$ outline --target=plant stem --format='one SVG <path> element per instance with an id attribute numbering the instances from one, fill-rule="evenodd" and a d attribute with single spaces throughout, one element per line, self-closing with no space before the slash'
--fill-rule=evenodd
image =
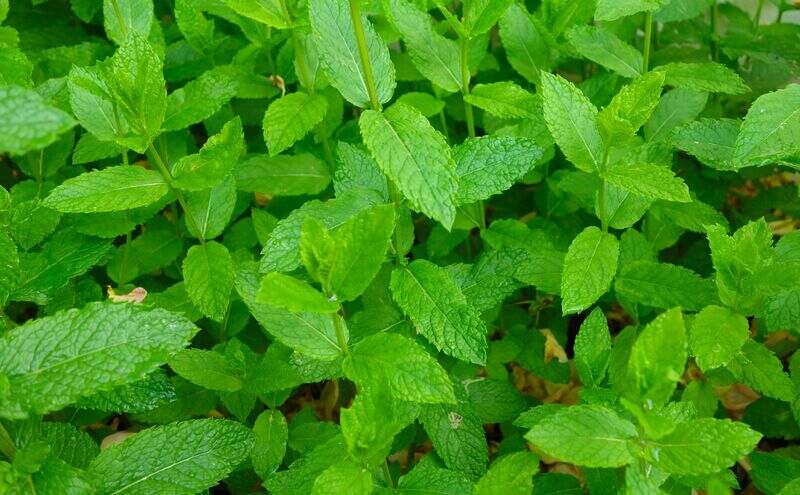
<path id="1" fill-rule="evenodd" d="M 478 203 L 478 207 L 480 212 L 479 223 L 479 227 L 481 231 L 485 230 L 486 228 L 486 218 L 485 205 L 483 200 L 479 200 Z"/>
<path id="2" fill-rule="evenodd" d="M 6 458 L 10 460 L 14 458 L 16 452 L 16 448 L 13 441 L 4 426 L 0 422 L 0 453 L 6 456 Z"/>
<path id="3" fill-rule="evenodd" d="M 718 9 L 716 1 L 711 7 L 710 14 L 710 44 L 711 50 L 712 60 L 717 61 L 719 60 L 719 48 L 717 40 Z"/>
<path id="4" fill-rule="evenodd" d="M 177 189 L 173 186 L 173 178 L 169 170 L 156 149 L 151 142 L 149 149 L 154 158 L 156 165 L 171 191 L 176 195 L 177 200 L 184 212 L 187 223 L 191 223 L 192 227 L 198 235 L 199 242 L 203 245 L 205 244 L 205 240 L 202 235 L 200 230 L 194 219 L 190 214 L 184 197 L 181 191 Z"/>
<path id="5" fill-rule="evenodd" d="M 372 67 L 370 61 L 368 49 L 360 11 L 359 0 L 349 0 L 351 19 L 353 27 L 355 32 L 359 55 L 364 75 L 371 106 L 374 111 L 381 111 L 381 106 L 378 97 Z"/>
<path id="6" fill-rule="evenodd" d="M 760 21 L 762 14 L 764 4 L 764 0 L 758 0 L 757 8 L 755 14 L 755 16 L 753 22 L 753 28 L 755 32 L 759 29 Z"/>
<path id="7" fill-rule="evenodd" d="M 461 61 L 462 94 L 464 98 L 464 106 L 466 123 L 469 137 L 475 137 L 475 127 L 473 110 L 471 104 L 468 103 L 466 99 L 470 92 L 469 52 L 469 40 L 466 38 L 461 38 Z"/>
<path id="8" fill-rule="evenodd" d="M 439 113 L 440 123 L 442 127 L 442 133 L 445 138 L 446 141 L 449 142 L 449 133 L 447 127 L 447 122 L 445 114 L 444 107 Z"/>
<path id="9" fill-rule="evenodd" d="M 384 458 L 384 461 L 382 465 L 382 469 L 383 475 L 387 485 L 391 490 L 395 487 L 394 482 L 390 473 L 387 461 Z"/>
<path id="10" fill-rule="evenodd" d="M 347 355 L 349 354 L 349 350 L 346 337 L 344 332 L 343 319 L 339 312 L 331 314 L 337 339 L 339 346 L 342 350 L 343 354 Z"/>
<path id="11" fill-rule="evenodd" d="M 643 58 L 643 73 L 647 73 L 649 70 L 649 63 L 651 47 L 652 35 L 653 20 L 653 16 L 652 12 L 647 12 L 645 22 L 644 35 Z"/>
<path id="12" fill-rule="evenodd" d="M 603 232 L 608 232 L 608 225 L 606 217 L 605 191 L 605 181 L 602 181 L 600 187 L 598 194 L 598 203 L 599 215 L 601 223 L 601 227 Z"/>

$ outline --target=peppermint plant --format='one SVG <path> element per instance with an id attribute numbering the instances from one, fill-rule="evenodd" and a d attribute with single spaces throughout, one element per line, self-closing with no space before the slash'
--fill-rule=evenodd
<path id="1" fill-rule="evenodd" d="M 0 0 L 0 494 L 254 494 L 670 494 L 800 494 L 800 220 L 800 3 L 786 0 Z"/>

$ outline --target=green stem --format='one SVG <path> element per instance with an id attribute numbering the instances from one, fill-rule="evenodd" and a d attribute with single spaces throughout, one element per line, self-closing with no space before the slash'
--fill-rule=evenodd
<path id="1" fill-rule="evenodd" d="M 649 63 L 651 47 L 652 35 L 653 19 L 653 15 L 651 11 L 646 14 L 644 36 L 643 59 L 643 73 L 647 73 L 649 70 Z"/>
<path id="2" fill-rule="evenodd" d="M 601 227 L 603 232 L 608 232 L 608 225 L 606 217 L 605 191 L 605 181 L 601 181 L 600 188 L 598 194 L 598 203 L 599 215 L 601 223 Z"/>
<path id="3" fill-rule="evenodd" d="M 128 30 L 126 25 L 121 11 L 117 0 L 111 0 L 112 7 L 114 11 L 115 16 L 119 24 L 123 35 L 123 38 L 127 38 L 128 34 Z"/>
<path id="4" fill-rule="evenodd" d="M 464 98 L 464 106 L 466 123 L 469 137 L 475 137 L 476 134 L 475 129 L 474 116 L 472 106 L 466 99 L 470 92 L 469 50 L 469 40 L 466 38 L 461 38 L 461 76 L 462 94 Z"/>
<path id="5" fill-rule="evenodd" d="M 486 218 L 485 205 L 483 200 L 479 200 L 478 204 L 479 212 L 480 210 L 479 225 L 481 231 L 482 231 L 486 229 Z"/>
<path id="6" fill-rule="evenodd" d="M 351 19 L 355 33 L 359 55 L 364 75 L 371 106 L 374 111 L 381 111 L 381 106 L 378 97 L 372 67 L 370 61 L 365 32 L 363 27 L 360 9 L 359 0 L 349 0 Z"/>
<path id="7" fill-rule="evenodd" d="M 382 465 L 382 468 L 383 476 L 385 480 L 387 485 L 390 489 L 394 489 L 395 485 L 388 467 L 388 463 L 384 458 L 384 461 Z"/>
<path id="8" fill-rule="evenodd" d="M 336 163 L 334 155 L 328 137 L 319 125 L 316 130 L 318 139 L 321 143 L 323 148 L 324 155 L 329 167 L 331 174 L 335 173 L 336 167 Z"/>
<path id="9" fill-rule="evenodd" d="M 128 151 L 126 148 L 121 154 L 123 162 L 124 165 L 127 166 L 129 165 L 128 152 Z"/>
<path id="10" fill-rule="evenodd" d="M 333 322 L 338 344 L 342 350 L 343 354 L 347 355 L 349 354 L 349 350 L 345 334 L 344 325 L 343 319 L 339 312 L 331 314 Z"/>
<path id="11" fill-rule="evenodd" d="M 191 223 L 192 228 L 197 232 L 199 241 L 203 246 L 206 240 L 202 237 L 201 232 L 194 219 L 189 213 L 185 199 L 180 191 L 173 186 L 173 178 L 169 170 L 156 149 L 151 142 L 149 149 L 154 158 L 156 165 L 171 191 L 176 195 L 177 200 L 184 212 L 187 223 Z"/>
<path id="12" fill-rule="evenodd" d="M 121 286 L 127 281 L 125 280 L 127 273 L 127 267 L 129 256 L 131 240 L 132 234 L 130 230 L 126 234 L 126 240 L 125 245 L 123 249 L 123 257 L 120 269 L 119 278 L 119 282 Z"/>
<path id="13" fill-rule="evenodd" d="M 717 38 L 718 12 L 718 7 L 716 2 L 711 6 L 710 17 L 710 45 L 712 54 L 712 60 L 717 61 L 719 60 L 719 48 Z"/>
<path id="14" fill-rule="evenodd" d="M 764 0 L 758 0 L 757 8 L 753 22 L 753 28 L 756 32 L 759 28 L 760 20 L 761 18 L 764 4 Z"/>
<path id="15" fill-rule="evenodd" d="M 11 437 L 1 422 L 0 425 L 0 453 L 6 456 L 6 458 L 10 460 L 14 458 L 16 452 L 16 448 L 13 441 Z"/>

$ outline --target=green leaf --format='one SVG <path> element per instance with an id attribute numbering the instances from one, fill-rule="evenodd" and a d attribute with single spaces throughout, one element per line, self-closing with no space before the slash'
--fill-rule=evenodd
<path id="1" fill-rule="evenodd" d="M 518 118 L 537 120 L 541 119 L 541 98 L 533 94 L 511 81 L 498 82 L 476 85 L 469 94 L 464 96 L 465 101 L 497 117 L 507 119 L 520 119 Z"/>
<path id="2" fill-rule="evenodd" d="M 725 308 L 711 305 L 706 307 L 696 315 L 692 325 L 689 337 L 689 342 L 692 352 L 699 367 L 704 371 L 723 366 L 733 359 L 735 355 L 749 338 L 749 324 L 745 317 Z"/>
<path id="3" fill-rule="evenodd" d="M 201 419 L 150 428 L 104 450 L 91 464 L 89 472 L 100 480 L 102 492 L 130 495 L 156 493 L 194 493 L 204 491 L 225 477 L 247 458 L 253 442 L 253 435 L 245 426 L 233 421 L 213 419 Z"/>
<path id="4" fill-rule="evenodd" d="M 665 3 L 670 3 L 663 0 L 598 0 L 595 15 L 595 19 L 599 21 L 611 21 L 642 12 L 652 12 L 657 10 Z"/>
<path id="5" fill-rule="evenodd" d="M 546 454 L 562 461 L 588 467 L 620 467 L 631 463 L 634 459 L 629 449 L 629 443 L 637 434 L 635 426 L 627 420 L 621 418 L 613 411 L 602 406 L 588 405 L 579 405 L 563 408 L 539 422 L 524 437 Z"/>
<path id="6" fill-rule="evenodd" d="M 314 482 L 312 495 L 337 495 L 342 493 L 346 493 L 354 495 L 369 495 L 373 490 L 372 472 L 348 459 L 334 464 L 326 469 Z"/>
<path id="7" fill-rule="evenodd" d="M 337 146 L 337 165 L 334 176 L 334 186 L 337 196 L 355 189 L 366 189 L 374 191 L 387 200 L 389 196 L 387 180 L 375 161 L 363 148 L 340 141 Z"/>
<path id="8" fill-rule="evenodd" d="M 517 2 L 513 2 L 499 22 L 499 30 L 502 43 L 507 58 L 510 65 L 529 82 L 536 83 L 540 80 L 541 71 L 549 71 L 552 65 L 552 55 L 547 32 L 542 23 L 528 12 L 523 5 Z"/>
<path id="9" fill-rule="evenodd" d="M 359 107 L 366 108 L 370 105 L 365 72 L 362 66 L 356 42 L 356 34 L 351 21 L 351 14 L 348 2 L 344 0 L 310 0 L 309 5 L 309 16 L 318 52 L 324 68 L 333 86 L 339 90 L 347 101 Z M 375 78 L 377 97 L 380 103 L 385 103 L 391 99 L 395 88 L 395 68 L 389 57 L 388 49 L 366 17 L 362 15 L 362 21 L 372 73 Z"/>
<path id="10" fill-rule="evenodd" d="M 197 385 L 208 389 L 231 392 L 241 389 L 243 384 L 238 372 L 228 361 L 225 356 L 217 352 L 198 349 L 183 349 L 174 354 L 168 361 L 169 366 L 176 374 Z"/>
<path id="11" fill-rule="evenodd" d="M 316 94 L 312 95 L 302 92 L 297 92 L 285 96 L 272 102 L 264 115 L 263 124 L 264 137 L 270 156 L 275 156 L 289 148 L 296 142 L 302 138 L 322 121 L 327 110 L 327 101 L 324 96 Z"/>
<path id="12" fill-rule="evenodd" d="M 436 32 L 427 13 L 420 10 L 412 3 L 405 0 L 384 0 L 387 16 L 394 27 L 400 34 L 405 43 L 415 67 L 425 77 L 444 90 L 450 92 L 455 92 L 461 90 L 462 82 L 460 64 L 461 56 L 459 48 L 456 42 L 447 38 Z"/>
<path id="13" fill-rule="evenodd" d="M 680 149 L 694 156 L 705 165 L 720 170 L 729 170 L 734 168 L 733 157 L 736 141 L 740 128 L 740 122 L 733 119 L 716 119 L 702 118 L 676 129 L 672 136 L 672 143 Z"/>
<path id="14" fill-rule="evenodd" d="M 234 273 L 233 262 L 228 251 L 223 245 L 211 241 L 204 244 L 192 246 L 183 262 L 182 268 L 187 291 L 192 302 L 204 315 L 216 321 L 222 321 L 228 310 L 230 296 L 234 281 Z"/>
<path id="15" fill-rule="evenodd" d="M 527 495 L 531 493 L 533 476 L 539 471 L 539 459 L 531 452 L 522 451 L 510 453 L 498 458 L 493 462 L 488 471 L 478 482 L 475 488 L 475 495 Z"/>
<path id="16" fill-rule="evenodd" d="M 236 195 L 235 182 L 232 176 L 228 175 L 218 184 L 211 188 L 187 193 L 185 194 L 186 202 L 186 209 L 185 214 L 193 220 L 186 220 L 186 225 L 191 235 L 199 239 L 212 239 L 220 235 L 228 224 L 236 206 Z"/>
<path id="17" fill-rule="evenodd" d="M 263 279 L 256 299 L 258 303 L 266 304 L 293 312 L 334 313 L 339 310 L 339 304 L 327 298 L 320 292 L 306 282 L 291 276 L 274 272 L 266 275 Z"/>
<path id="18" fill-rule="evenodd" d="M 639 335 L 632 347 L 628 372 L 636 389 L 630 391 L 649 409 L 662 406 L 669 400 L 683 374 L 687 358 L 686 333 L 682 313 L 678 307 L 662 313 L 649 323 Z"/>
<path id="19" fill-rule="evenodd" d="M 564 260 L 561 283 L 562 311 L 564 315 L 581 312 L 590 306 L 608 291 L 617 269 L 617 263 L 619 252 L 618 240 L 612 235 L 601 231 L 595 227 L 586 227 L 571 243 Z"/>
<path id="20" fill-rule="evenodd" d="M 34 150 L 40 149 L 54 142 L 60 134 L 64 133 L 74 126 L 75 122 L 69 115 L 58 109 L 47 104 L 36 92 L 16 86 L 0 87 L 0 152 L 6 152 L 16 154 L 21 154 Z"/>
<path id="21" fill-rule="evenodd" d="M 291 26 L 292 23 L 289 14 L 282 5 L 281 0 L 224 0 L 225 5 L 238 14 L 278 29 L 285 29 Z"/>
<path id="22" fill-rule="evenodd" d="M 462 205 L 486 199 L 509 188 L 518 181 L 535 166 L 542 155 L 542 149 L 532 140 L 524 138 L 505 137 L 501 136 L 495 137 L 488 136 L 479 138 L 471 138 L 453 149 L 453 157 L 458 183 L 457 201 Z"/>
<path id="23" fill-rule="evenodd" d="M 163 124 L 163 131 L 169 131 L 179 130 L 209 118 L 237 94 L 239 84 L 237 78 L 237 70 L 232 66 L 219 66 L 205 72 L 185 85 L 169 94 L 167 101 L 167 106 Z"/>
<path id="24" fill-rule="evenodd" d="M 479 479 L 485 472 L 488 461 L 488 447 L 482 424 L 472 405 L 465 399 L 457 395 L 457 402 L 453 404 L 440 404 L 424 406 L 420 413 L 420 421 L 431 440 L 435 451 L 449 469 L 463 473 L 471 480 Z"/>
<path id="25" fill-rule="evenodd" d="M 784 372 L 782 363 L 769 348 L 748 338 L 737 355 L 727 366 L 736 378 L 765 396 L 788 402 L 792 401 L 796 395 L 796 388 L 788 375 Z"/>
<path id="26" fill-rule="evenodd" d="M 620 90 L 611 101 L 597 116 L 601 131 L 607 142 L 613 142 L 619 139 L 626 139 L 632 136 L 649 120 L 659 101 L 664 80 L 663 74 L 659 72 L 650 72 L 635 79 Z"/>
<path id="27" fill-rule="evenodd" d="M 283 344 L 309 357 L 325 361 L 331 361 L 342 356 L 343 351 L 339 346 L 331 315 L 326 314 L 312 313 L 305 312 L 295 313 L 279 308 L 257 302 L 256 298 L 261 278 L 253 262 L 237 270 L 235 283 L 237 291 L 247 306 L 250 312 L 268 334 Z"/>
<path id="28" fill-rule="evenodd" d="M 571 83 L 559 76 L 546 73 L 542 73 L 542 81 L 541 90 L 543 98 L 544 117 L 551 134 L 569 161 L 582 170 L 590 172 L 600 169 L 604 147 L 597 123 L 597 110 L 581 91 Z"/>
<path id="29" fill-rule="evenodd" d="M 642 74 L 643 61 L 641 53 L 633 47 L 626 43 L 610 32 L 603 29 L 591 26 L 576 26 L 568 31 L 567 37 L 571 45 L 584 57 L 626 77 L 634 78 Z"/>
<path id="30" fill-rule="evenodd" d="M 304 153 L 297 155 L 281 155 L 273 157 L 268 157 L 264 155 L 254 155 L 236 165 L 234 172 L 238 190 L 248 192 L 255 192 L 277 196 L 314 195 L 325 190 L 330 182 L 330 174 L 326 164 L 311 154 Z"/>
<path id="31" fill-rule="evenodd" d="M 455 403 L 453 386 L 447 374 L 437 361 L 432 357 L 416 342 L 400 335 L 389 333 L 380 333 L 365 338 L 355 346 L 343 364 L 345 373 L 351 379 L 357 383 L 377 384 L 387 387 L 396 399 L 429 404 L 448 403 Z"/>
<path id="32" fill-rule="evenodd" d="M 665 93 L 643 130 L 645 135 L 649 142 L 662 142 L 670 140 L 675 129 L 682 125 L 692 121 L 702 112 L 706 105 L 708 97 L 707 93 L 699 92 L 690 89 L 678 88 Z"/>
<path id="33" fill-rule="evenodd" d="M 669 473 L 691 475 L 711 474 L 727 468 L 754 449 L 762 435 L 740 422 L 736 422 L 726 419 L 705 418 L 694 420 L 678 425 L 673 432 L 657 441 L 649 442 L 646 448 L 647 452 L 654 460 L 654 466 Z"/>
<path id="34" fill-rule="evenodd" d="M 215 186 L 224 180 L 245 150 L 243 130 L 240 118 L 236 117 L 225 124 L 219 133 L 210 137 L 203 146 L 199 153 L 185 156 L 178 160 L 173 167 L 172 172 L 174 178 L 172 184 L 175 188 L 191 191 L 198 191 Z"/>
<path id="35" fill-rule="evenodd" d="M 391 286 L 392 296 L 403 311 L 409 316 L 419 332 L 432 342 L 440 351 L 460 359 L 478 364 L 485 363 L 487 346 L 485 326 L 476 310 L 468 304 L 462 292 L 445 270 L 425 260 L 416 260 L 407 266 L 395 269 L 392 275 Z"/>
<path id="36" fill-rule="evenodd" d="M 766 165 L 794 155 L 800 150 L 800 84 L 790 84 L 784 88 L 761 96 L 753 102 L 743 122 L 735 144 L 733 159 L 736 168 Z"/>
<path id="37" fill-rule="evenodd" d="M 136 166 L 115 166 L 86 173 L 65 181 L 53 190 L 45 200 L 44 205 L 55 210 L 68 213 L 89 213 L 121 211 L 147 206 L 161 199 L 169 191 L 168 186 L 159 173 Z"/>
<path id="38" fill-rule="evenodd" d="M 718 303 L 715 287 L 712 280 L 704 279 L 689 269 L 676 265 L 651 261 L 636 261 L 624 267 L 616 277 L 615 290 L 619 295 L 631 302 L 662 309 L 666 309 L 678 306 L 690 311 L 697 311 L 708 305 Z"/>
<path id="39" fill-rule="evenodd" d="M 161 130 L 167 103 L 164 77 L 162 70 L 162 61 L 147 41 L 137 34 L 132 31 L 110 59 L 89 67 L 73 67 L 69 75 L 68 84 L 70 105 L 81 125 L 102 141 L 114 141 L 120 145 L 143 153 Z"/>
<path id="40" fill-rule="evenodd" d="M 265 479 L 270 475 L 280 466 L 286 453 L 286 447 L 289 433 L 286 419 L 280 411 L 268 409 L 259 414 L 253 426 L 254 441 L 251 456 L 252 466 L 261 479 Z"/>
<path id="41" fill-rule="evenodd" d="M 100 391 L 90 396 L 81 398 L 77 403 L 79 408 L 108 412 L 126 412 L 139 413 L 152 410 L 158 407 L 171 403 L 177 399 L 176 389 L 170 380 L 162 370 L 158 369 L 139 380 L 116 387 L 108 391 Z"/>
<path id="42" fill-rule="evenodd" d="M 324 285 L 328 286 L 337 301 L 353 301 L 364 292 L 377 274 L 385 259 L 395 227 L 395 211 L 393 205 L 378 205 L 360 212 L 341 226 L 334 235 L 334 250 L 329 259 L 329 272 Z"/>
<path id="43" fill-rule="evenodd" d="M 675 177 L 673 172 L 669 168 L 652 164 L 642 163 L 637 165 L 619 164 L 605 168 L 601 173 L 603 179 L 614 185 L 618 186 L 646 199 L 659 199 L 678 202 L 691 202 L 688 188 L 681 178 Z"/>
<path id="44" fill-rule="evenodd" d="M 149 311 L 130 304 L 91 303 L 80 310 L 73 309 L 35 320 L 6 333 L 0 341 L 0 374 L 7 376 L 12 392 L 13 400 L 0 407 L 0 416 L 16 416 L 25 412 L 41 415 L 61 408 L 93 393 L 134 381 L 164 363 L 170 354 L 187 345 L 197 329 L 192 323 L 179 315 L 158 309 Z"/>
<path id="45" fill-rule="evenodd" d="M 143 38 L 148 38 L 154 18 L 153 0 L 103 0 L 103 13 L 104 27 L 108 38 L 121 45 L 128 39 L 131 32 Z"/>
<path id="46" fill-rule="evenodd" d="M 468 33 L 472 36 L 480 35 L 491 29 L 503 15 L 513 2 L 513 0 L 471 0 L 465 3 L 464 10 L 464 27 Z"/>
<path id="47" fill-rule="evenodd" d="M 417 210 L 440 222 L 448 230 L 455 220 L 455 197 L 458 185 L 450 150 L 442 135 L 432 127 L 427 119 L 414 109 L 402 104 L 396 104 L 383 113 L 366 110 L 359 119 L 359 126 L 365 143 L 383 171 Z"/>
<path id="48" fill-rule="evenodd" d="M 582 383 L 588 387 L 600 386 L 605 376 L 608 367 L 611 349 L 611 339 L 607 321 L 605 316 L 600 308 L 595 308 L 581 325 L 574 344 L 575 364 Z"/>
<path id="49" fill-rule="evenodd" d="M 54 298 L 57 290 L 63 288 L 72 278 L 82 274 L 105 259 L 110 249 L 109 240 L 88 237 L 69 230 L 62 230 L 56 234 L 43 245 L 40 252 L 23 254 L 20 258 L 20 266 L 25 268 L 16 279 L 16 285 L 10 296 L 11 300 L 35 302 L 39 304 L 45 304 Z"/>
<path id="50" fill-rule="evenodd" d="M 660 66 L 654 70 L 665 74 L 665 84 L 670 86 L 708 92 L 724 93 L 736 95 L 750 92 L 749 88 L 738 74 L 724 65 L 714 62 L 706 62 L 702 63 L 671 63 Z"/>

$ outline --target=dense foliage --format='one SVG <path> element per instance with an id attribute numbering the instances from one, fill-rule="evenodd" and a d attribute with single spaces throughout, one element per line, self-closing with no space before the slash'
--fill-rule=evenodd
<path id="1" fill-rule="evenodd" d="M 800 232 L 800 197 L 800 5 L 784 0 L 0 0 L 0 494 L 370 494 L 661 494 L 800 494 Z"/>

